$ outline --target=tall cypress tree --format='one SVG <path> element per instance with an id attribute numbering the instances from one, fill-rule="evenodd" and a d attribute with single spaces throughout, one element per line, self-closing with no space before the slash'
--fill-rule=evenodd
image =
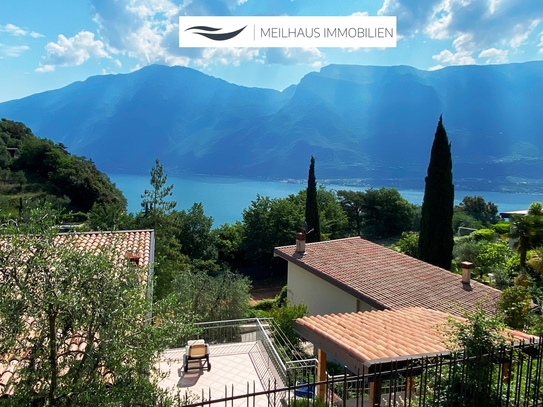
<path id="1" fill-rule="evenodd" d="M 432 147 L 428 173 L 425 179 L 425 189 L 421 217 L 421 229 L 419 237 L 419 245 L 418 249 L 419 259 L 432 264 L 449 270 L 451 266 L 453 245 L 453 236 L 452 223 L 454 199 L 454 189 L 452 171 L 451 147 L 440 116 Z"/>
<path id="2" fill-rule="evenodd" d="M 315 174 L 315 160 L 313 156 L 311 156 L 310 169 L 309 167 L 308 183 L 306 195 L 306 200 L 305 217 L 309 230 L 313 229 L 313 231 L 308 234 L 306 238 L 306 242 L 317 242 L 321 240 L 319 214 L 317 196 L 317 186 Z"/>

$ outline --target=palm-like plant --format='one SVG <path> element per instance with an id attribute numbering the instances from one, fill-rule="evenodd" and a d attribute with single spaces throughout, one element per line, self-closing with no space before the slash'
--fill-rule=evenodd
<path id="1" fill-rule="evenodd" d="M 520 264 L 523 269 L 526 265 L 526 258 L 527 252 L 530 248 L 540 246 L 543 242 L 543 211 L 539 202 L 534 202 L 526 215 L 513 215 L 511 218 L 511 224 L 509 236 L 510 239 L 517 239 L 513 246 L 520 254 Z"/>
<path id="2" fill-rule="evenodd" d="M 543 275 L 543 245 L 532 250 L 530 259 L 527 262 L 535 271 Z"/>

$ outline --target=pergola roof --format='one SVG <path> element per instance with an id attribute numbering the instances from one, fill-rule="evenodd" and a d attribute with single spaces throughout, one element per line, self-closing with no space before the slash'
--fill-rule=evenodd
<path id="1" fill-rule="evenodd" d="M 449 352 L 445 342 L 444 334 L 446 321 L 451 317 L 459 321 L 464 319 L 443 312 L 417 307 L 411 307 L 395 310 L 383 310 L 343 314 L 333 314 L 321 316 L 309 316 L 297 319 L 293 323 L 294 330 L 299 333 L 302 337 L 343 363 L 351 371 L 360 373 L 370 371 L 373 364 L 413 359 L 440 354 L 445 354 Z M 512 340 L 518 341 L 534 339 L 535 337 L 519 331 L 508 330 L 505 335 Z"/>

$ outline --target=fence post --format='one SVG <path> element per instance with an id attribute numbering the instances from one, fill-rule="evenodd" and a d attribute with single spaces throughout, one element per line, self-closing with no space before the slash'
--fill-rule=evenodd
<path id="1" fill-rule="evenodd" d="M 511 371 L 511 362 L 509 361 L 504 363 L 503 362 L 502 376 L 502 380 L 506 383 L 508 383 L 510 379 Z"/>
<path id="2" fill-rule="evenodd" d="M 327 355 L 322 349 L 318 349 L 318 356 L 317 379 L 318 382 L 322 382 L 326 381 L 326 369 Z M 322 384 L 318 386 L 318 395 L 322 400 L 326 400 L 326 384 Z"/>
<path id="3" fill-rule="evenodd" d="M 379 378 L 375 377 L 374 376 L 374 380 L 370 382 L 369 389 L 369 405 L 372 407 L 381 405 L 381 379 L 379 375 Z"/>

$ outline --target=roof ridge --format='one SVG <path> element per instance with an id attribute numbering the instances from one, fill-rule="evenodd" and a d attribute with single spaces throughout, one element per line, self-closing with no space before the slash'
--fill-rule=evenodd
<path id="1" fill-rule="evenodd" d="M 303 254 L 295 252 L 295 245 L 275 247 L 274 255 L 280 257 L 311 273 L 377 309 L 389 308 L 394 309 L 416 306 L 447 312 L 460 316 L 466 312 L 474 309 L 477 303 L 488 312 L 493 314 L 501 291 L 485 284 L 472 280 L 469 286 L 462 284 L 460 275 L 359 237 L 346 238 L 306 244 L 306 250 Z"/>
<path id="2" fill-rule="evenodd" d="M 104 231 L 92 231 L 70 232 L 63 232 L 57 234 L 59 235 L 81 235 L 102 234 L 110 234 L 131 233 L 152 232 L 154 232 L 154 229 L 136 229 L 134 230 L 126 230 Z"/>

